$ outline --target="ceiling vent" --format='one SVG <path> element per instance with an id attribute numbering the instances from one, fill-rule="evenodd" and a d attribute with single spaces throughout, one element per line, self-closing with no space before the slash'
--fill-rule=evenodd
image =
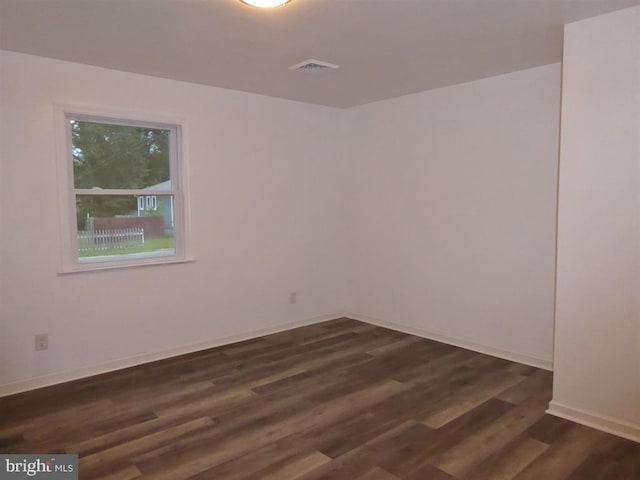
<path id="1" fill-rule="evenodd" d="M 334 64 L 313 59 L 309 59 L 289 67 L 289 70 L 294 71 L 298 71 L 308 73 L 317 73 L 328 70 L 334 70 L 339 68 L 339 66 Z"/>

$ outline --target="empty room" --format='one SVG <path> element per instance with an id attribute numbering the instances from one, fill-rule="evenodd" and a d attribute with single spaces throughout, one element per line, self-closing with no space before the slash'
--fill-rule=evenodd
<path id="1" fill-rule="evenodd" d="M 425 480 L 640 480 L 640 0 L 0 0 L 0 479 Z"/>

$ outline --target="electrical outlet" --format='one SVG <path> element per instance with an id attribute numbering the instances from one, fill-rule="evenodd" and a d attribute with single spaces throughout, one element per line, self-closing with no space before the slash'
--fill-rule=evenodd
<path id="1" fill-rule="evenodd" d="M 36 334 L 35 337 L 35 350 L 38 351 L 47 350 L 48 348 L 48 334 Z"/>
<path id="2" fill-rule="evenodd" d="M 297 302 L 297 292 L 294 291 L 289 293 L 289 303 L 292 304 L 296 304 Z"/>

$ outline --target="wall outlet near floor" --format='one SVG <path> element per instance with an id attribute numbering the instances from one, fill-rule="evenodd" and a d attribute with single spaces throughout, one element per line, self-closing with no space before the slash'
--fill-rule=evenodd
<path id="1" fill-rule="evenodd" d="M 47 350 L 48 348 L 48 334 L 36 334 L 35 337 L 35 350 L 38 351 Z"/>
<path id="2" fill-rule="evenodd" d="M 289 293 L 289 303 L 292 304 L 296 304 L 297 302 L 297 292 L 294 291 Z"/>

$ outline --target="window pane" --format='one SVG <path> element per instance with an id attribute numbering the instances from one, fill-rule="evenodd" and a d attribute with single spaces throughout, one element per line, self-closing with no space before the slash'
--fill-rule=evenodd
<path id="1" fill-rule="evenodd" d="M 71 120 L 72 150 L 75 188 L 89 189 L 93 188 L 116 189 L 171 189 L 170 178 L 170 129 L 164 129 L 127 126 Z"/>
<path id="2" fill-rule="evenodd" d="M 135 259 L 175 255 L 175 235 L 174 200 L 172 195 L 76 195 L 78 257 L 81 263 Z"/>

